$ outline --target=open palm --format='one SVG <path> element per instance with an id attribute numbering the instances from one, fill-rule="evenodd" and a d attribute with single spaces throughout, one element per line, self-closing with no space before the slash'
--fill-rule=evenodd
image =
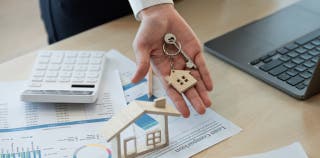
<path id="1" fill-rule="evenodd" d="M 178 110 L 182 113 L 184 117 L 189 117 L 190 112 L 181 94 L 168 84 L 165 77 L 170 75 L 170 64 L 169 57 L 164 54 L 162 48 L 164 35 L 169 32 L 176 35 L 177 39 L 181 44 L 182 48 L 195 63 L 199 69 L 194 70 L 190 70 L 193 77 L 197 80 L 197 84 L 193 87 L 189 89 L 184 93 L 195 109 L 199 114 L 203 114 L 206 108 L 212 104 L 208 95 L 208 91 L 211 91 L 213 87 L 209 72 L 206 66 L 199 41 L 189 26 L 177 12 L 171 4 L 164 4 L 162 5 L 154 6 L 143 10 L 140 14 L 142 21 L 133 44 L 133 46 L 136 56 L 138 68 L 136 73 L 131 82 L 137 82 L 144 78 L 148 71 L 151 62 L 154 71 L 160 78 L 168 96 L 172 99 Z M 186 70 L 185 61 L 182 55 L 179 55 L 174 58 L 174 68 L 178 70 Z"/>

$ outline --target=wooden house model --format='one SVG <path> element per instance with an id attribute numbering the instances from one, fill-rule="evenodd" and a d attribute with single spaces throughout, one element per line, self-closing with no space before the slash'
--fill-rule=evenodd
<path id="1" fill-rule="evenodd" d="M 167 80 L 169 85 L 172 85 L 175 89 L 181 93 L 185 92 L 186 90 L 195 85 L 197 81 L 190 73 L 190 71 L 186 70 L 172 70 L 170 74 L 166 79 Z"/>
<path id="2" fill-rule="evenodd" d="M 114 152 L 113 157 L 122 158 L 127 158 L 136 157 L 157 149 L 159 149 L 168 146 L 169 142 L 168 121 L 168 116 L 178 116 L 182 115 L 172 106 L 166 104 L 165 98 L 160 98 L 153 101 L 155 102 L 135 101 L 131 102 L 128 106 L 117 113 L 105 124 L 103 131 L 104 136 L 106 137 L 108 142 L 111 142 L 112 146 L 112 151 Z M 130 136 L 127 138 L 121 133 L 138 119 L 138 118 L 144 114 L 154 114 L 163 120 L 159 122 L 161 129 L 157 129 L 147 132 L 140 137 L 141 139 L 143 136 L 143 141 L 138 141 L 139 137 L 136 136 Z M 144 143 L 142 144 L 137 144 L 137 142 Z M 131 148 L 129 152 L 129 147 Z"/>

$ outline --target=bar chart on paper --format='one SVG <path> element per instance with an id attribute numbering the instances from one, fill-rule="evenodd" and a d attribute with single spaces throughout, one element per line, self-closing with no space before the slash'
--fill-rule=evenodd
<path id="1" fill-rule="evenodd" d="M 0 158 L 41 158 L 41 151 L 39 147 L 40 146 L 35 146 L 33 142 L 32 142 L 28 145 L 17 145 L 13 143 L 12 143 L 10 148 L 9 149 L 5 148 L 1 148 Z"/>

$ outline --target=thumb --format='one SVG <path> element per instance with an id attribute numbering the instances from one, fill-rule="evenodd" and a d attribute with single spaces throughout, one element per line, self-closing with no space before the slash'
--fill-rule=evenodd
<path id="1" fill-rule="evenodd" d="M 133 78 L 132 77 L 132 82 L 135 83 L 139 82 L 141 80 L 145 77 L 148 72 L 150 65 L 150 53 L 147 51 L 142 49 L 138 49 L 135 54 L 136 54 L 136 57 L 137 69 Z"/>

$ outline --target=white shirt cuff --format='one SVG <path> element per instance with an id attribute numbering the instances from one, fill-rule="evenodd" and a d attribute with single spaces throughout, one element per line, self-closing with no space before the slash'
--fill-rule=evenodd
<path id="1" fill-rule="evenodd" d="M 173 0 L 129 0 L 129 2 L 133 11 L 135 17 L 139 22 L 140 20 L 140 19 L 138 15 L 139 15 L 140 11 L 144 9 L 155 5 L 162 4 L 167 4 L 165 3 L 173 4 Z"/>

